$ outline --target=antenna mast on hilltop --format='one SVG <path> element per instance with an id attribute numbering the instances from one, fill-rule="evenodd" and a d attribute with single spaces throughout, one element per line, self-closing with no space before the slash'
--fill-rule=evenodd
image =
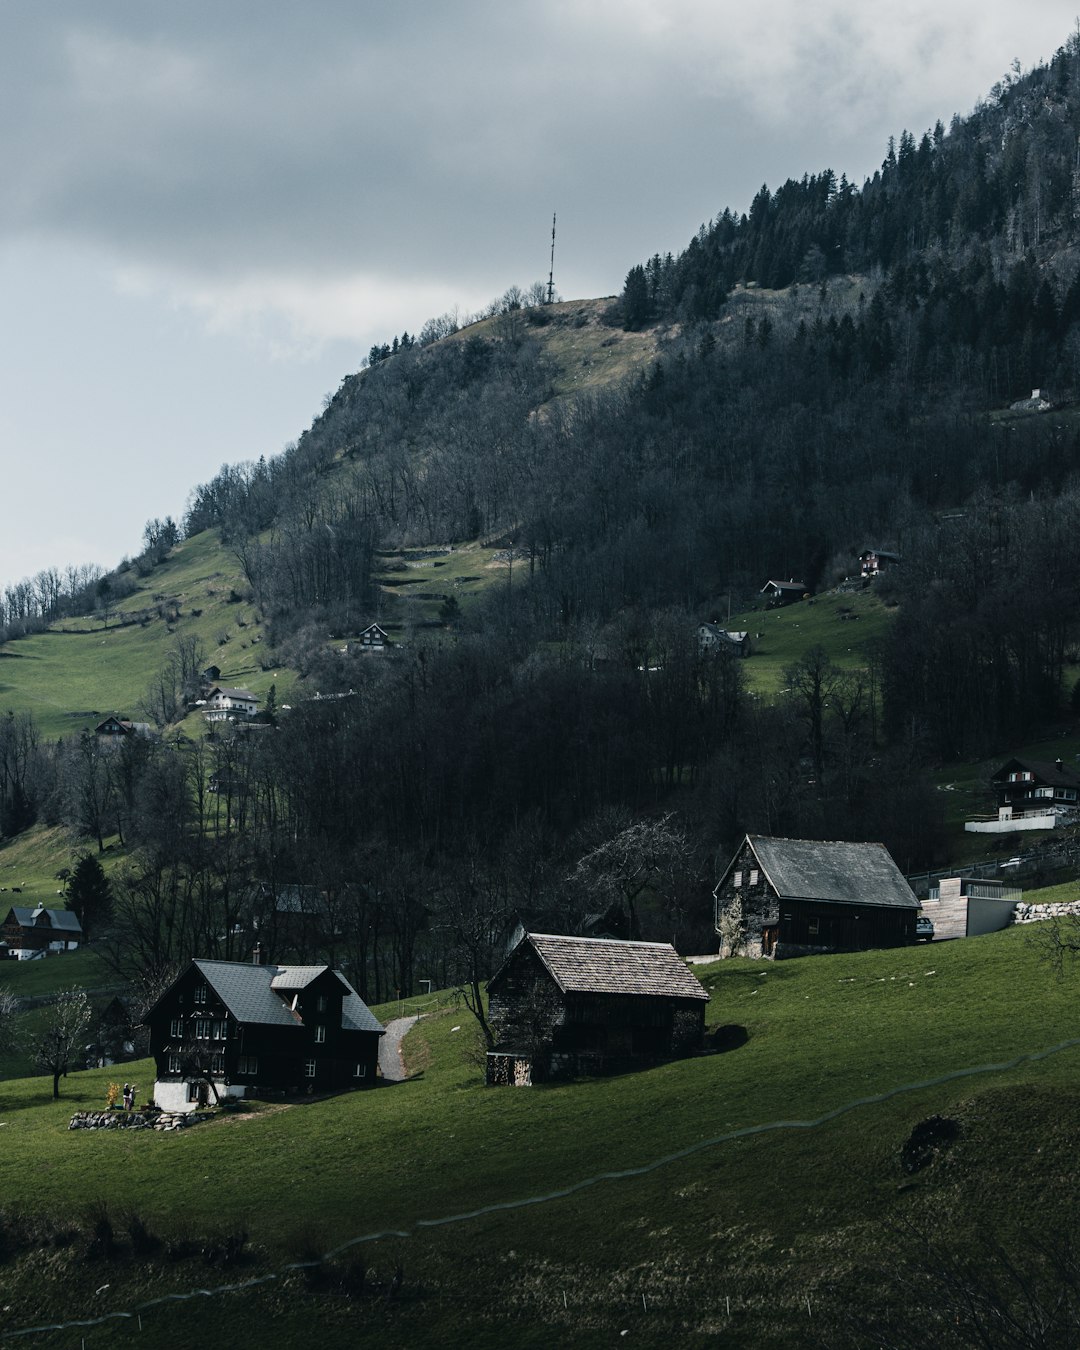
<path id="1" fill-rule="evenodd" d="M 547 304 L 552 304 L 554 296 L 553 272 L 555 241 L 556 213 L 553 212 L 551 255 L 551 265 L 549 273 L 549 278 L 547 290 Z"/>

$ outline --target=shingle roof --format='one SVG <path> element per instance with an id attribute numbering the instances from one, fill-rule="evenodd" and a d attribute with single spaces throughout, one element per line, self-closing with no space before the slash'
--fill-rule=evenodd
<path id="1" fill-rule="evenodd" d="M 39 914 L 43 912 L 49 916 L 50 927 L 54 930 L 81 933 L 82 927 L 77 915 L 71 910 L 48 909 L 40 905 L 33 909 L 20 906 L 12 906 L 11 913 L 21 927 L 34 927 Z"/>
<path id="2" fill-rule="evenodd" d="M 305 988 L 330 967 L 325 964 L 319 965 L 279 967 L 271 968 L 277 971 L 271 978 L 270 987 L 276 991 L 299 991 Z"/>
<path id="3" fill-rule="evenodd" d="M 342 1026 L 346 1029 L 365 1031 L 373 1031 L 384 1035 L 384 1029 L 375 1016 L 340 972 L 335 972 L 339 980 L 346 985 L 348 992 L 342 1003 Z"/>
<path id="4" fill-rule="evenodd" d="M 563 992 L 647 995 L 707 1000 L 709 996 L 670 944 L 637 942 L 528 933 L 520 941 L 530 943 Z"/>
<path id="5" fill-rule="evenodd" d="M 287 966 L 196 960 L 194 964 L 237 1020 L 242 1022 L 286 1026 L 303 1026 L 300 1017 L 283 1001 L 282 993 L 303 990 L 317 977 L 330 969 L 327 965 L 313 966 Z M 342 1005 L 342 1027 L 348 1030 L 370 1031 L 382 1034 L 384 1029 L 343 975 L 337 971 L 332 972 L 346 990 Z"/>
<path id="6" fill-rule="evenodd" d="M 819 900 L 867 906 L 918 908 L 917 899 L 885 847 L 879 843 L 800 840 L 751 835 L 747 838 L 768 880 L 781 898 Z"/>
<path id="7" fill-rule="evenodd" d="M 194 963 L 229 1010 L 241 1022 L 289 1026 L 301 1026 L 300 1020 L 271 988 L 271 981 L 279 968 L 275 966 L 257 965 L 248 963 L 196 960 Z"/>

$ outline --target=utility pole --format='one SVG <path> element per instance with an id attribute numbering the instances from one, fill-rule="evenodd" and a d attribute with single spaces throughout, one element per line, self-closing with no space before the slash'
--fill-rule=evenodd
<path id="1" fill-rule="evenodd" d="M 555 244 L 556 220 L 556 213 L 553 212 L 553 217 L 551 243 L 551 259 L 547 292 L 547 304 L 552 304 L 554 296 L 553 271 Z"/>

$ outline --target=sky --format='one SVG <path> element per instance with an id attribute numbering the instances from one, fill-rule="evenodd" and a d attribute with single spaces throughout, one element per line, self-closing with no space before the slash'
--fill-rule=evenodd
<path id="1" fill-rule="evenodd" d="M 183 516 L 189 490 L 226 464 L 275 454 L 296 439 L 372 345 L 448 311 L 475 312 L 510 287 L 547 279 L 552 211 L 558 212 L 554 283 L 564 299 L 617 293 L 633 263 L 684 247 L 699 226 L 727 207 L 745 211 L 758 187 L 830 168 L 859 184 L 882 163 L 889 136 L 967 114 L 1011 66 L 1049 59 L 1076 28 L 1076 9 L 1050 0 L 896 0 L 887 7 L 854 0 L 529 0 L 309 0 L 304 6 L 272 0 L 98 0 L 0 1 L 0 588 L 46 567 L 93 562 L 108 567 L 139 551 L 147 519 Z"/>

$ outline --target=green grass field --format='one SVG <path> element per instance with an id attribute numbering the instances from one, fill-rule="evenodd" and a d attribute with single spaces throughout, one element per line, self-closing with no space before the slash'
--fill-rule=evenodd
<path id="1" fill-rule="evenodd" d="M 891 612 L 870 589 L 850 594 L 826 593 L 781 609 L 748 611 L 723 620 L 721 625 L 733 631 L 749 631 L 753 644 L 753 654 L 743 663 L 748 689 L 769 698 L 786 688 L 785 671 L 800 660 L 810 649 L 820 645 L 834 664 L 847 669 L 860 669 L 866 666 L 865 648 L 872 641 L 884 636 L 891 621 Z"/>
<path id="2" fill-rule="evenodd" d="M 1028 929 L 938 946 L 761 965 L 742 960 L 698 969 L 710 990 L 709 1025 L 745 1028 L 742 1048 L 623 1077 L 517 1091 L 483 1088 L 469 1013 L 451 1003 L 420 1022 L 405 1044 L 413 1079 L 401 1086 L 310 1103 L 267 1105 L 175 1135 L 67 1133 L 72 1109 L 100 1105 L 114 1069 L 69 1077 L 55 1105 L 43 1079 L 0 1083 L 0 1186 L 23 1213 L 78 1227 L 93 1207 L 107 1204 L 119 1231 L 130 1209 L 161 1235 L 206 1236 L 242 1226 L 251 1234 L 252 1259 L 238 1270 L 209 1269 L 199 1257 L 87 1257 L 77 1237 L 43 1263 L 30 1250 L 6 1264 L 2 1330 L 129 1308 L 157 1294 L 276 1273 L 277 1278 L 246 1293 L 144 1313 L 144 1328 L 155 1344 L 180 1345 L 180 1338 L 244 1333 L 273 1348 L 315 1339 L 321 1346 L 608 1345 L 628 1328 L 641 1344 L 788 1346 L 804 1343 L 806 1300 L 825 1326 L 841 1289 L 888 1297 L 898 1225 L 938 1224 L 972 1242 L 975 1221 L 1012 1231 L 1037 1202 L 1044 1225 L 1080 1198 L 1073 1159 L 1080 1140 L 1077 1048 L 983 1074 L 931 1081 L 978 1065 L 1002 1065 L 1075 1036 L 1079 970 L 1061 982 L 1038 960 Z M 343 1241 L 389 1229 L 399 1234 L 352 1248 L 376 1288 L 402 1266 L 400 1298 L 346 1298 L 328 1274 L 328 1283 L 283 1267 Z M 960 1139 L 939 1161 L 911 1178 L 900 1169 L 900 1149 L 916 1123 L 937 1112 L 957 1121 Z M 606 1172 L 648 1167 L 682 1150 L 688 1155 L 633 1177 L 598 1182 L 556 1199 L 445 1223 L 433 1221 L 577 1187 Z M 111 1331 L 85 1328 L 41 1338 L 49 1346 L 104 1345 Z M 122 1070 L 145 1089 L 153 1070 L 146 1061 Z M 810 1121 L 851 1106 L 812 1130 L 777 1123 Z M 886 1101 L 855 1102 L 912 1086 Z"/>
<path id="3" fill-rule="evenodd" d="M 139 582 L 137 592 L 121 601 L 106 626 L 100 616 L 66 620 L 46 632 L 0 645 L 0 711 L 31 711 L 43 736 L 69 735 L 91 727 L 112 711 L 143 721 L 140 704 L 150 683 L 180 636 L 199 638 L 207 662 L 221 666 L 223 683 L 249 686 L 261 698 L 276 681 L 278 702 L 286 701 L 294 678 L 288 671 L 264 671 L 260 662 L 262 629 L 236 559 L 220 543 L 216 531 L 208 531 L 181 543 L 167 560 Z M 142 615 L 140 622 L 123 624 L 122 616 Z"/>

